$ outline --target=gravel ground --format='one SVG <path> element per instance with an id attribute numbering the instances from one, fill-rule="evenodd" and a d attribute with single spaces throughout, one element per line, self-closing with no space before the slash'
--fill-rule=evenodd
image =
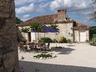
<path id="1" fill-rule="evenodd" d="M 56 58 L 48 59 L 36 59 L 32 57 L 37 54 L 39 53 L 33 52 L 20 52 L 19 50 L 19 57 L 20 63 L 19 61 L 20 65 L 21 71 L 28 72 L 96 72 L 96 47 L 94 46 L 92 46 L 86 43 L 82 43 L 78 44 L 77 43 L 75 44 L 56 44 L 56 46 L 60 46 L 64 47 L 61 49 L 57 49 L 50 52 L 51 53 L 52 53 L 57 56 Z M 24 59 L 21 59 L 23 55 Z M 51 47 L 55 45 L 54 44 L 52 45 L 51 46 Z"/>

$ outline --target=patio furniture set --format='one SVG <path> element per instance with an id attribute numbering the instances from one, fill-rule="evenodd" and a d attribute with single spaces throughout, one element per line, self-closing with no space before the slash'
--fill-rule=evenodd
<path id="1" fill-rule="evenodd" d="M 50 50 L 49 47 L 49 43 L 39 43 L 29 42 L 31 43 L 27 43 L 23 44 L 25 43 L 20 43 L 19 46 L 20 51 L 46 51 Z"/>

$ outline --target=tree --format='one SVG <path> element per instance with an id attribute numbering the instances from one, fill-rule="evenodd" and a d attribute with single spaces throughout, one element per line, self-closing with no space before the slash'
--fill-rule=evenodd
<path id="1" fill-rule="evenodd" d="M 57 25 L 56 24 L 52 24 L 50 27 L 55 30 L 56 30 L 56 35 L 55 35 L 57 39 L 57 34 L 59 30 Z M 55 41 L 56 41 L 56 40 L 55 39 Z M 57 46 L 57 45 L 56 44 L 56 46 Z"/>
<path id="2" fill-rule="evenodd" d="M 35 31 L 35 37 L 36 35 L 36 31 L 38 34 L 38 41 L 39 39 L 39 32 L 42 32 L 43 30 L 43 25 L 42 25 L 38 23 L 35 22 L 31 24 L 30 28 L 31 28 L 34 33 Z"/>
<path id="3" fill-rule="evenodd" d="M 96 26 L 90 27 L 90 40 L 92 40 L 93 37 L 96 37 Z M 95 35 L 95 36 L 94 36 Z"/>
<path id="4" fill-rule="evenodd" d="M 30 28 L 24 27 L 26 28 L 22 28 L 21 31 L 22 32 L 23 32 L 24 37 L 26 37 L 26 33 L 28 35 L 29 32 L 30 34 Z M 29 37 L 28 38 L 29 40 Z M 26 40 L 27 39 L 25 39 L 25 40 Z"/>
<path id="5" fill-rule="evenodd" d="M 23 21 L 16 17 L 16 24 L 20 24 L 22 21 L 23 23 Z"/>
<path id="6" fill-rule="evenodd" d="M 57 25 L 53 24 L 51 26 L 49 26 L 57 31 L 59 30 Z"/>
<path id="7" fill-rule="evenodd" d="M 42 28 L 43 26 L 38 23 L 35 22 L 31 24 L 30 28 L 35 32 L 42 32 L 43 31 Z"/>
<path id="8" fill-rule="evenodd" d="M 28 33 L 30 29 L 31 28 L 22 28 L 21 31 L 25 33 Z"/>
<path id="9" fill-rule="evenodd" d="M 96 21 L 96 10 L 94 11 L 93 12 L 91 15 L 93 20 L 94 18 Z M 96 0 L 91 0 L 93 1 L 92 4 L 94 10 L 96 7 Z"/>

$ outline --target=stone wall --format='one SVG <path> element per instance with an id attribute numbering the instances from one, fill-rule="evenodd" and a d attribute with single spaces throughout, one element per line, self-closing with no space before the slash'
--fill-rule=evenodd
<path id="1" fill-rule="evenodd" d="M 64 37 L 71 40 L 72 42 L 73 40 L 73 28 L 72 30 L 73 26 L 73 23 L 71 22 L 67 23 L 63 23 L 55 24 L 58 26 L 59 32 L 58 37 Z"/>
<path id="2" fill-rule="evenodd" d="M 58 26 L 59 32 L 51 32 L 39 33 L 41 32 L 37 33 L 31 32 L 31 41 L 33 42 L 34 40 L 38 41 L 37 40 L 44 37 L 48 37 L 54 40 L 55 39 L 59 41 L 61 38 L 62 37 L 64 37 L 71 40 L 73 42 L 74 35 L 73 31 L 72 27 L 73 29 L 73 23 L 71 22 L 67 23 L 60 23 L 54 24 Z M 23 37 L 28 41 L 28 33 L 24 33 L 22 32 Z M 23 28 L 29 28 L 29 26 L 23 26 L 25 27 L 18 27 L 21 32 L 21 30 Z M 50 24 L 47 24 L 47 26 L 50 26 Z"/>
<path id="3" fill-rule="evenodd" d="M 0 0 L 0 72 L 19 72 L 18 59 L 17 42 L 18 44 L 17 39 L 17 33 L 16 29 L 17 31 L 15 24 L 15 9 L 14 0 Z"/>

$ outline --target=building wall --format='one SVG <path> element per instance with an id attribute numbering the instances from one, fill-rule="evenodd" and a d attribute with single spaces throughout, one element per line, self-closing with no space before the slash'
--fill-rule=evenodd
<path id="1" fill-rule="evenodd" d="M 75 42 L 84 42 L 89 41 L 89 30 L 81 31 L 75 30 Z"/>
<path id="2" fill-rule="evenodd" d="M 73 29 L 73 23 L 64 23 L 66 24 L 62 23 L 60 23 L 55 25 L 58 25 L 59 32 L 58 36 L 61 37 L 63 36 L 64 37 L 73 41 L 73 32 L 72 27 Z"/>
<path id="3" fill-rule="evenodd" d="M 86 41 L 85 42 L 89 40 L 89 30 L 85 30 L 84 34 L 85 33 L 85 37 L 81 38 L 80 34 L 81 35 L 82 31 L 80 32 L 77 30 L 75 30 L 73 35 L 73 30 L 72 29 L 73 28 L 73 23 L 66 23 L 64 24 L 64 23 L 58 23 L 58 24 L 56 24 L 58 26 L 59 32 L 54 32 L 54 33 L 53 32 L 46 32 L 46 33 L 42 33 L 40 32 L 38 33 L 38 32 L 35 33 L 35 32 L 31 32 L 31 42 L 33 42 L 35 40 L 38 41 L 38 39 L 43 38 L 43 37 L 49 37 L 49 38 L 53 39 L 53 40 L 56 39 L 56 40 L 60 40 L 61 37 L 64 37 L 71 40 L 71 41 L 73 41 L 73 36 L 75 36 L 74 38 L 76 39 L 74 40 L 75 42 L 80 42 L 82 38 L 83 39 L 84 38 L 85 39 L 86 36 Z M 22 33 L 22 34 L 28 42 L 28 33 Z M 47 24 L 47 26 L 50 26 L 50 24 Z M 19 29 L 22 29 L 22 28 L 19 28 Z M 27 27 L 28 28 L 28 26 Z M 24 28 L 24 27 L 23 27 Z"/>
<path id="4" fill-rule="evenodd" d="M 45 37 L 50 37 L 48 38 L 54 39 L 58 38 L 56 34 L 57 33 L 50 33 L 52 32 L 44 33 L 39 33 L 41 32 L 37 33 L 38 32 L 34 33 L 36 32 L 31 32 L 31 42 L 36 41 L 37 41 L 42 38 Z M 28 33 L 24 33 L 22 32 L 23 37 L 28 41 L 29 40 L 28 37 Z"/>
<path id="5" fill-rule="evenodd" d="M 76 30 L 74 31 L 75 37 L 75 42 L 79 42 L 80 40 L 80 35 L 78 30 Z"/>
<path id="6" fill-rule="evenodd" d="M 54 32 L 53 34 L 52 32 L 47 32 L 47 33 L 40 33 L 38 34 L 38 33 L 36 33 L 36 40 L 38 40 L 38 38 L 40 39 L 40 38 L 42 38 L 42 37 L 48 37 L 52 39 L 60 40 L 61 37 L 64 37 L 71 40 L 71 41 L 73 41 L 73 31 L 72 28 L 73 28 L 73 23 L 58 23 L 58 24 L 56 24 L 58 26 L 59 32 Z M 47 26 L 50 26 L 50 24 L 47 24 Z M 39 37 L 38 37 L 39 36 Z"/>
<path id="7" fill-rule="evenodd" d="M 72 42 L 73 40 L 73 32 L 72 27 L 73 29 L 73 23 L 57 23 L 59 24 L 54 24 L 58 26 L 59 32 L 53 32 L 55 33 L 51 32 L 42 33 L 38 32 L 40 33 L 36 32 L 38 33 L 31 32 L 31 39 L 32 41 L 37 40 L 43 37 L 48 37 L 52 39 L 55 39 L 60 40 L 61 37 L 64 37 L 71 40 Z M 29 34 L 25 33 L 22 33 L 26 40 L 28 40 L 28 36 L 27 35 Z M 50 24 L 45 24 L 48 26 L 50 26 Z M 30 27 L 27 26 L 23 27 L 23 28 L 27 27 L 28 28 Z M 21 31 L 22 27 L 19 27 L 19 28 Z"/>
<path id="8" fill-rule="evenodd" d="M 58 15 L 57 20 L 59 22 L 65 21 L 66 19 L 66 10 L 58 10 L 57 15 Z"/>
<path id="9" fill-rule="evenodd" d="M 26 33 L 22 32 L 22 36 L 28 41 L 28 33 Z"/>
<path id="10" fill-rule="evenodd" d="M 56 37 L 56 33 L 53 33 L 50 32 L 46 33 L 39 33 L 39 39 L 43 37 L 48 37 L 52 39 L 55 39 Z"/>
<path id="11" fill-rule="evenodd" d="M 89 30 L 86 30 L 87 39 L 89 42 Z"/>

